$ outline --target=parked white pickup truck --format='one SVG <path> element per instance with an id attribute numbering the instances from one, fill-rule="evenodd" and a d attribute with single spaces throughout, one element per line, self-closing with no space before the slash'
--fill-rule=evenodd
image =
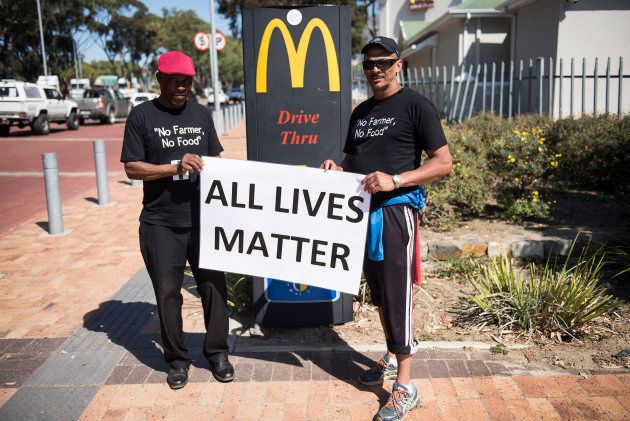
<path id="1" fill-rule="evenodd" d="M 41 86 L 31 83 L 5 79 L 0 81 L 0 136 L 7 137 L 13 124 L 21 128 L 30 125 L 34 134 L 47 135 L 50 129 L 50 122 L 55 122 L 61 124 L 66 124 L 69 129 L 76 130 L 79 126 L 77 102 L 65 100 L 56 88 Z"/>

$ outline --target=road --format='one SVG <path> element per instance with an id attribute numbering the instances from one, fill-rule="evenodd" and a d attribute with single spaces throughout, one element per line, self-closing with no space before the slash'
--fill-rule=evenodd
<path id="1" fill-rule="evenodd" d="M 74 131 L 68 130 L 65 125 L 51 125 L 50 134 L 45 136 L 34 136 L 29 128 L 19 129 L 15 126 L 11 128 L 10 137 L 0 138 L 0 147 L 2 151 L 0 155 L 0 236 L 9 233 L 13 228 L 43 213 L 42 223 L 47 219 L 43 172 L 42 153 L 56 152 L 59 164 L 62 204 L 66 201 L 82 195 L 88 200 L 94 200 L 96 193 L 96 182 L 92 140 L 103 139 L 106 143 L 108 172 L 110 177 L 122 174 L 124 170 L 122 165 L 119 161 L 125 122 L 119 122 L 113 125 L 105 125 L 89 122 Z"/>

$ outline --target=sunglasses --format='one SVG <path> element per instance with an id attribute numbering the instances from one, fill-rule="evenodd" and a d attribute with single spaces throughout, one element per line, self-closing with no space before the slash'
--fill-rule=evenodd
<path id="1" fill-rule="evenodd" d="M 364 70 L 372 70 L 375 66 L 380 70 L 387 70 L 396 63 L 399 59 L 381 59 L 377 60 L 365 60 L 361 63 Z"/>

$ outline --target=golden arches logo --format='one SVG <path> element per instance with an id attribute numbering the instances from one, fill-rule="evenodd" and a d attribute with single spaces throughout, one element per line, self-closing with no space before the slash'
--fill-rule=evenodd
<path id="1" fill-rule="evenodd" d="M 285 44 L 288 55 L 291 77 L 292 88 L 304 88 L 304 73 L 306 56 L 310 39 L 314 29 L 318 28 L 322 34 L 325 46 L 329 80 L 329 90 L 332 92 L 340 92 L 340 82 L 339 67 L 334 42 L 331 34 L 325 23 L 320 18 L 314 18 L 309 21 L 304 30 L 301 36 L 296 50 L 293 40 L 286 25 L 282 20 L 275 18 L 269 22 L 264 31 L 261 42 L 258 56 L 256 76 L 256 93 L 267 93 L 267 75 L 269 47 L 272 34 L 276 28 L 280 30 Z"/>

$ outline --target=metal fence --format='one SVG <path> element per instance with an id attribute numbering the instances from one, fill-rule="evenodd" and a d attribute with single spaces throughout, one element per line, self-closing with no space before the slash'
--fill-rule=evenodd
<path id="1" fill-rule="evenodd" d="M 623 74 L 623 58 L 620 57 L 614 70 L 609 57 L 602 69 L 597 58 L 589 62 L 585 57 L 579 61 L 572 58 L 567 64 L 562 60 L 540 58 L 496 63 L 486 63 L 456 67 L 438 66 L 406 69 L 398 75 L 400 84 L 415 90 L 434 102 L 442 118 L 452 121 L 461 121 L 481 112 L 501 115 L 508 118 L 526 113 L 536 113 L 556 118 L 602 113 L 621 115 L 630 108 L 630 97 L 623 97 L 623 79 L 630 76 Z M 372 94 L 361 69 L 354 68 L 352 97 L 354 104 L 366 99 Z"/>
<path id="2" fill-rule="evenodd" d="M 242 102 L 238 104 L 226 105 L 222 106 L 218 112 L 209 105 L 212 113 L 218 137 L 222 136 L 224 132 L 231 130 L 238 125 L 241 121 L 245 119 L 245 103 Z"/>

